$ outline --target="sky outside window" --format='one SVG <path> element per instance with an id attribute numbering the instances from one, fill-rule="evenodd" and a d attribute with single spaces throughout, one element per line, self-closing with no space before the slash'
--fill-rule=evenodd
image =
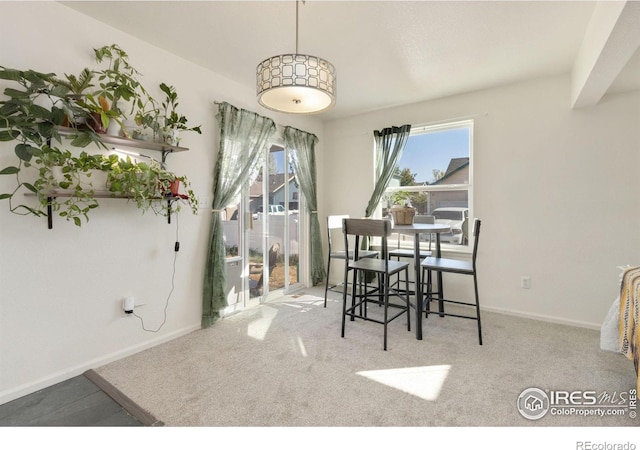
<path id="1" fill-rule="evenodd" d="M 444 173 L 453 158 L 469 157 L 470 139 L 470 130 L 466 128 L 410 135 L 399 163 L 399 169 L 409 168 L 414 173 L 416 182 L 420 184 L 424 182 L 433 183 L 433 170 L 438 169 Z"/>

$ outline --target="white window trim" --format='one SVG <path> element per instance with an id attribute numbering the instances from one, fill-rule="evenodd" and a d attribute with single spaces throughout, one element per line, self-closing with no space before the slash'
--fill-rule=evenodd
<path id="1" fill-rule="evenodd" d="M 464 191 L 468 191 L 469 217 L 470 227 L 474 220 L 474 206 L 473 202 L 474 196 L 473 186 L 475 161 L 474 156 L 474 121 L 471 119 L 452 122 L 429 125 L 424 125 L 412 126 L 410 136 L 436 132 L 446 131 L 463 128 L 469 128 L 469 184 L 435 185 L 388 187 L 385 192 L 405 191 L 412 192 Z M 473 236 L 470 236 L 467 245 L 454 245 L 446 243 L 441 243 L 441 249 L 443 254 L 471 254 L 473 247 Z M 409 248 L 411 246 L 405 242 L 400 246 Z M 381 215 L 382 207 L 380 206 L 377 213 Z"/>

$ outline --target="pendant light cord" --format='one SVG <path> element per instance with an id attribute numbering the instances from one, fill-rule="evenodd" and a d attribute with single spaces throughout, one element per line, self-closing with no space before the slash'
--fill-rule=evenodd
<path id="1" fill-rule="evenodd" d="M 295 53 L 298 54 L 299 42 L 299 0 L 296 0 L 296 36 Z"/>
<path id="2" fill-rule="evenodd" d="M 304 4 L 305 4 L 305 0 L 300 0 L 296 0 L 296 39 L 295 50 L 295 54 L 299 54 L 299 5 L 300 1 Z"/>

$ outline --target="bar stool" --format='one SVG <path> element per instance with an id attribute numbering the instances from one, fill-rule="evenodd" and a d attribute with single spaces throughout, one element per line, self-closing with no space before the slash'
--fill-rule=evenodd
<path id="1" fill-rule="evenodd" d="M 351 219 L 345 218 L 343 222 L 343 231 L 345 243 L 345 250 L 349 251 L 351 236 L 354 242 L 353 251 L 353 258 L 345 263 L 342 322 L 341 336 L 344 337 L 346 320 L 347 315 L 352 322 L 357 318 L 377 323 L 382 324 L 384 329 L 383 340 L 383 349 L 387 351 L 387 328 L 389 323 L 403 314 L 407 313 L 407 328 L 410 332 L 410 306 L 408 288 L 408 271 L 409 263 L 390 260 L 388 254 L 387 239 L 391 231 L 391 222 L 387 220 L 365 219 Z M 379 259 L 360 257 L 359 245 L 361 237 L 380 238 L 381 242 L 381 251 Z M 404 271 L 406 287 L 404 292 L 400 292 L 391 288 L 390 277 Z M 383 308 L 383 318 L 379 319 L 371 316 L 367 312 L 367 303 L 374 303 Z M 372 273 L 378 276 L 378 289 L 371 291 L 367 290 L 366 279 Z M 352 275 L 351 288 L 351 306 L 347 309 L 347 286 L 350 273 Z M 403 303 L 389 302 L 390 297 L 399 297 Z M 398 310 L 394 315 L 389 315 L 389 308 L 394 308 Z M 359 281 L 361 289 L 357 290 Z"/>
<path id="2" fill-rule="evenodd" d="M 353 260 L 353 253 L 342 250 L 333 250 L 332 241 L 332 234 L 337 230 L 342 230 L 342 223 L 344 219 L 349 218 L 349 215 L 329 215 L 327 218 L 327 230 L 328 250 L 327 267 L 325 285 L 324 306 L 326 309 L 327 303 L 327 297 L 328 291 L 340 286 L 340 283 L 329 287 L 329 281 L 331 262 L 332 259 L 345 260 Z M 378 258 L 378 251 L 363 250 L 359 250 L 359 258 Z"/>
<path id="3" fill-rule="evenodd" d="M 430 310 L 429 306 L 431 301 L 438 301 L 440 305 L 438 314 L 441 316 L 449 316 L 472 319 L 477 321 L 479 344 L 482 345 L 482 336 L 476 264 L 477 253 L 480 234 L 481 220 L 475 219 L 473 234 L 475 238 L 471 262 L 451 259 L 431 257 L 426 258 L 421 264 L 422 270 L 422 278 L 424 281 L 424 272 L 427 271 L 427 277 L 425 299 L 426 304 L 425 309 L 425 315 L 428 317 Z M 475 297 L 475 302 L 453 300 L 443 298 L 442 286 L 438 286 L 438 291 L 433 291 L 432 278 L 432 272 L 443 273 L 449 273 L 465 275 L 469 275 L 473 277 Z M 444 312 L 443 303 L 450 303 L 465 306 L 475 307 L 475 315 L 471 315 L 448 313 Z"/>

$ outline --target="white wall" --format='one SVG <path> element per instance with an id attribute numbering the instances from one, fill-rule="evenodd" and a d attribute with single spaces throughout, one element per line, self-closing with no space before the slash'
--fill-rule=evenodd
<path id="1" fill-rule="evenodd" d="M 325 124 L 326 160 L 341 164 L 331 164 L 322 181 L 325 188 L 324 214 L 349 214 L 355 217 L 363 216 L 373 185 L 373 168 L 355 172 L 354 167 L 372 168 L 372 130 L 407 123 L 418 125 L 477 114 L 474 129 L 474 215 L 483 220 L 478 262 L 481 303 L 485 308 L 597 328 L 619 291 L 619 265 L 640 263 L 640 91 L 606 97 L 595 107 L 570 110 L 570 80 L 568 75 L 537 80 L 434 101 L 375 112 Z M 470 280 L 446 278 L 446 288 L 451 294 L 470 293 Z M 520 289 L 520 275 L 531 276 L 531 290 Z"/>
<path id="2" fill-rule="evenodd" d="M 143 215 L 133 205 L 121 200 L 100 200 L 100 208 L 94 210 L 89 223 L 79 227 L 55 217 L 53 230 L 47 230 L 46 219 L 10 214 L 6 200 L 0 203 L 0 404 L 140 350 L 200 328 L 202 279 L 210 216 L 204 209 L 197 217 L 183 210 L 179 218 L 180 251 L 177 256 L 175 288 L 169 302 L 165 325 L 156 333 L 143 331 L 137 318 L 122 314 L 121 301 L 124 295 L 133 295 L 141 306 L 136 310 L 144 319 L 146 329 L 157 329 L 163 321 L 163 309 L 170 290 L 176 225 L 150 213 Z M 290 125 L 312 132 L 320 137 L 319 154 L 322 154 L 322 124 L 315 118 L 276 115 L 257 106 L 253 87 L 245 87 L 134 38 L 54 2 L 0 2 L 0 65 L 20 69 L 31 69 L 62 74 L 77 73 L 85 66 L 95 67 L 91 48 L 117 43 L 129 53 L 130 63 L 144 74 L 143 83 L 148 89 L 163 81 L 176 87 L 182 110 L 192 125 L 202 124 L 203 135 L 185 134 L 181 143 L 191 151 L 168 156 L 168 168 L 189 177 L 196 195 L 211 198 L 212 176 L 218 139 L 214 101 L 226 101 L 271 117 L 281 125 Z M 16 164 L 12 143 L 0 143 L 0 168 Z M 2 176 L 0 180 L 0 192 L 6 192 L 13 185 L 10 177 Z"/>

